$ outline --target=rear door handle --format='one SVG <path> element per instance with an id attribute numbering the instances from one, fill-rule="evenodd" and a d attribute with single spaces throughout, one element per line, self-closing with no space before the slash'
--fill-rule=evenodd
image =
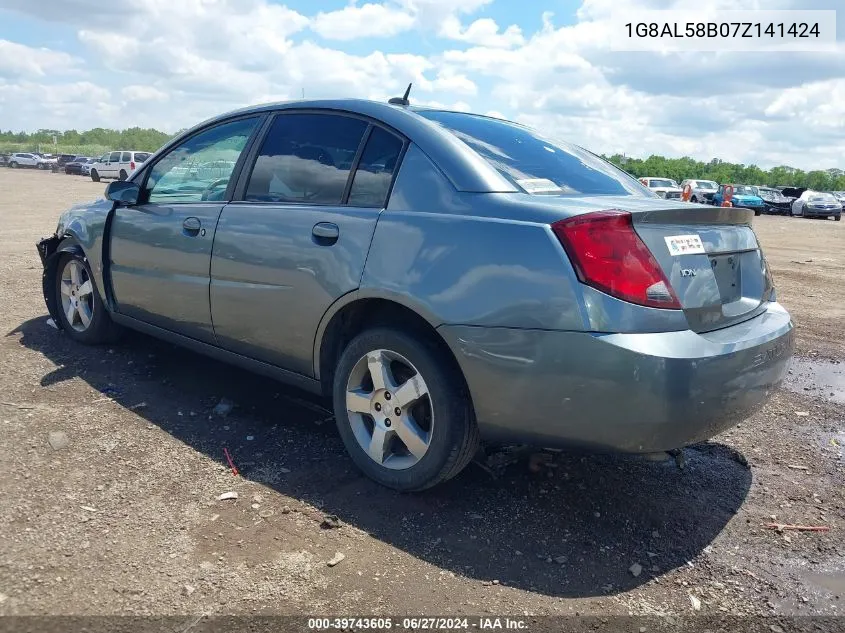
<path id="1" fill-rule="evenodd" d="M 317 239 L 318 243 L 329 245 L 335 243 L 339 237 L 339 229 L 337 225 L 333 223 L 323 222 L 315 224 L 312 230 L 312 235 Z"/>
<path id="2" fill-rule="evenodd" d="M 187 217 L 183 222 L 183 231 L 186 235 L 191 236 L 196 236 L 200 231 L 201 227 L 201 223 L 199 219 L 195 217 Z"/>

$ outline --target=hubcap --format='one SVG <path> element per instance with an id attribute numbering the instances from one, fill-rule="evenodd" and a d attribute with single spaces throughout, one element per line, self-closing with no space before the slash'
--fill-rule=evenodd
<path id="1" fill-rule="evenodd" d="M 414 466 L 426 454 L 431 442 L 434 420 L 428 388 L 422 376 L 410 361 L 400 354 L 384 349 L 373 351 L 364 356 L 356 363 L 347 382 L 346 397 L 346 407 L 353 432 L 361 448 L 379 465 L 395 470 L 402 470 Z"/>
<path id="2" fill-rule="evenodd" d="M 92 282 L 84 265 L 75 259 L 71 259 L 66 264 L 62 271 L 60 287 L 62 308 L 68 323 L 75 331 L 82 332 L 86 331 L 90 325 L 92 320 L 94 307 Z"/>

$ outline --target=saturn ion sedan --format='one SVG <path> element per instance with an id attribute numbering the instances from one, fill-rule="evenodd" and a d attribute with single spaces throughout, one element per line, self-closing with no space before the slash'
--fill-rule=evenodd
<path id="1" fill-rule="evenodd" d="M 478 452 L 481 442 L 650 453 L 669 451 L 710 438 L 756 411 L 781 382 L 793 347 L 793 324 L 776 297 L 767 263 L 751 226 L 754 211 L 692 204 L 662 198 L 592 153 L 508 121 L 470 114 L 354 100 L 279 103 L 237 111 L 202 123 L 168 143 L 126 180 L 109 183 L 103 199 L 74 207 L 61 216 L 55 235 L 38 243 L 44 267 L 43 290 L 49 312 L 69 338 L 89 345 L 113 340 L 120 329 L 131 328 L 332 398 L 339 433 L 353 462 L 372 479 L 399 490 L 422 490 L 457 475 Z"/>

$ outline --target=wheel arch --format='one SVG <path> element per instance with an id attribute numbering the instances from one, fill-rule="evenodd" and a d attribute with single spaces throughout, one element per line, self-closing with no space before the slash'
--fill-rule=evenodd
<path id="1" fill-rule="evenodd" d="M 57 236 L 57 241 L 54 249 L 47 253 L 42 274 L 42 291 L 48 311 L 51 317 L 58 323 L 58 309 L 55 294 L 55 279 L 58 269 L 58 263 L 61 257 L 67 253 L 77 254 L 87 259 L 84 249 L 77 238 L 71 233 L 65 233 L 61 237 Z"/>
<path id="2" fill-rule="evenodd" d="M 359 333 L 372 326 L 395 326 L 427 338 L 443 352 L 460 376 L 471 407 L 471 396 L 461 368 L 450 346 L 437 330 L 439 323 L 432 315 L 405 297 L 374 295 L 356 290 L 336 301 L 322 319 L 315 338 L 314 357 L 314 375 L 321 382 L 324 393 L 331 394 L 335 365 L 346 344 Z"/>

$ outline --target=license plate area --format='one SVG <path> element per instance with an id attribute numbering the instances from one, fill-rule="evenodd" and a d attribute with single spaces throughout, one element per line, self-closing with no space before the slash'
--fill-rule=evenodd
<path id="1" fill-rule="evenodd" d="M 737 301 L 742 298 L 741 269 L 741 258 L 739 254 L 731 254 L 729 255 L 719 255 L 710 257 L 710 262 L 714 277 L 717 283 L 721 299 L 723 305 Z"/>

